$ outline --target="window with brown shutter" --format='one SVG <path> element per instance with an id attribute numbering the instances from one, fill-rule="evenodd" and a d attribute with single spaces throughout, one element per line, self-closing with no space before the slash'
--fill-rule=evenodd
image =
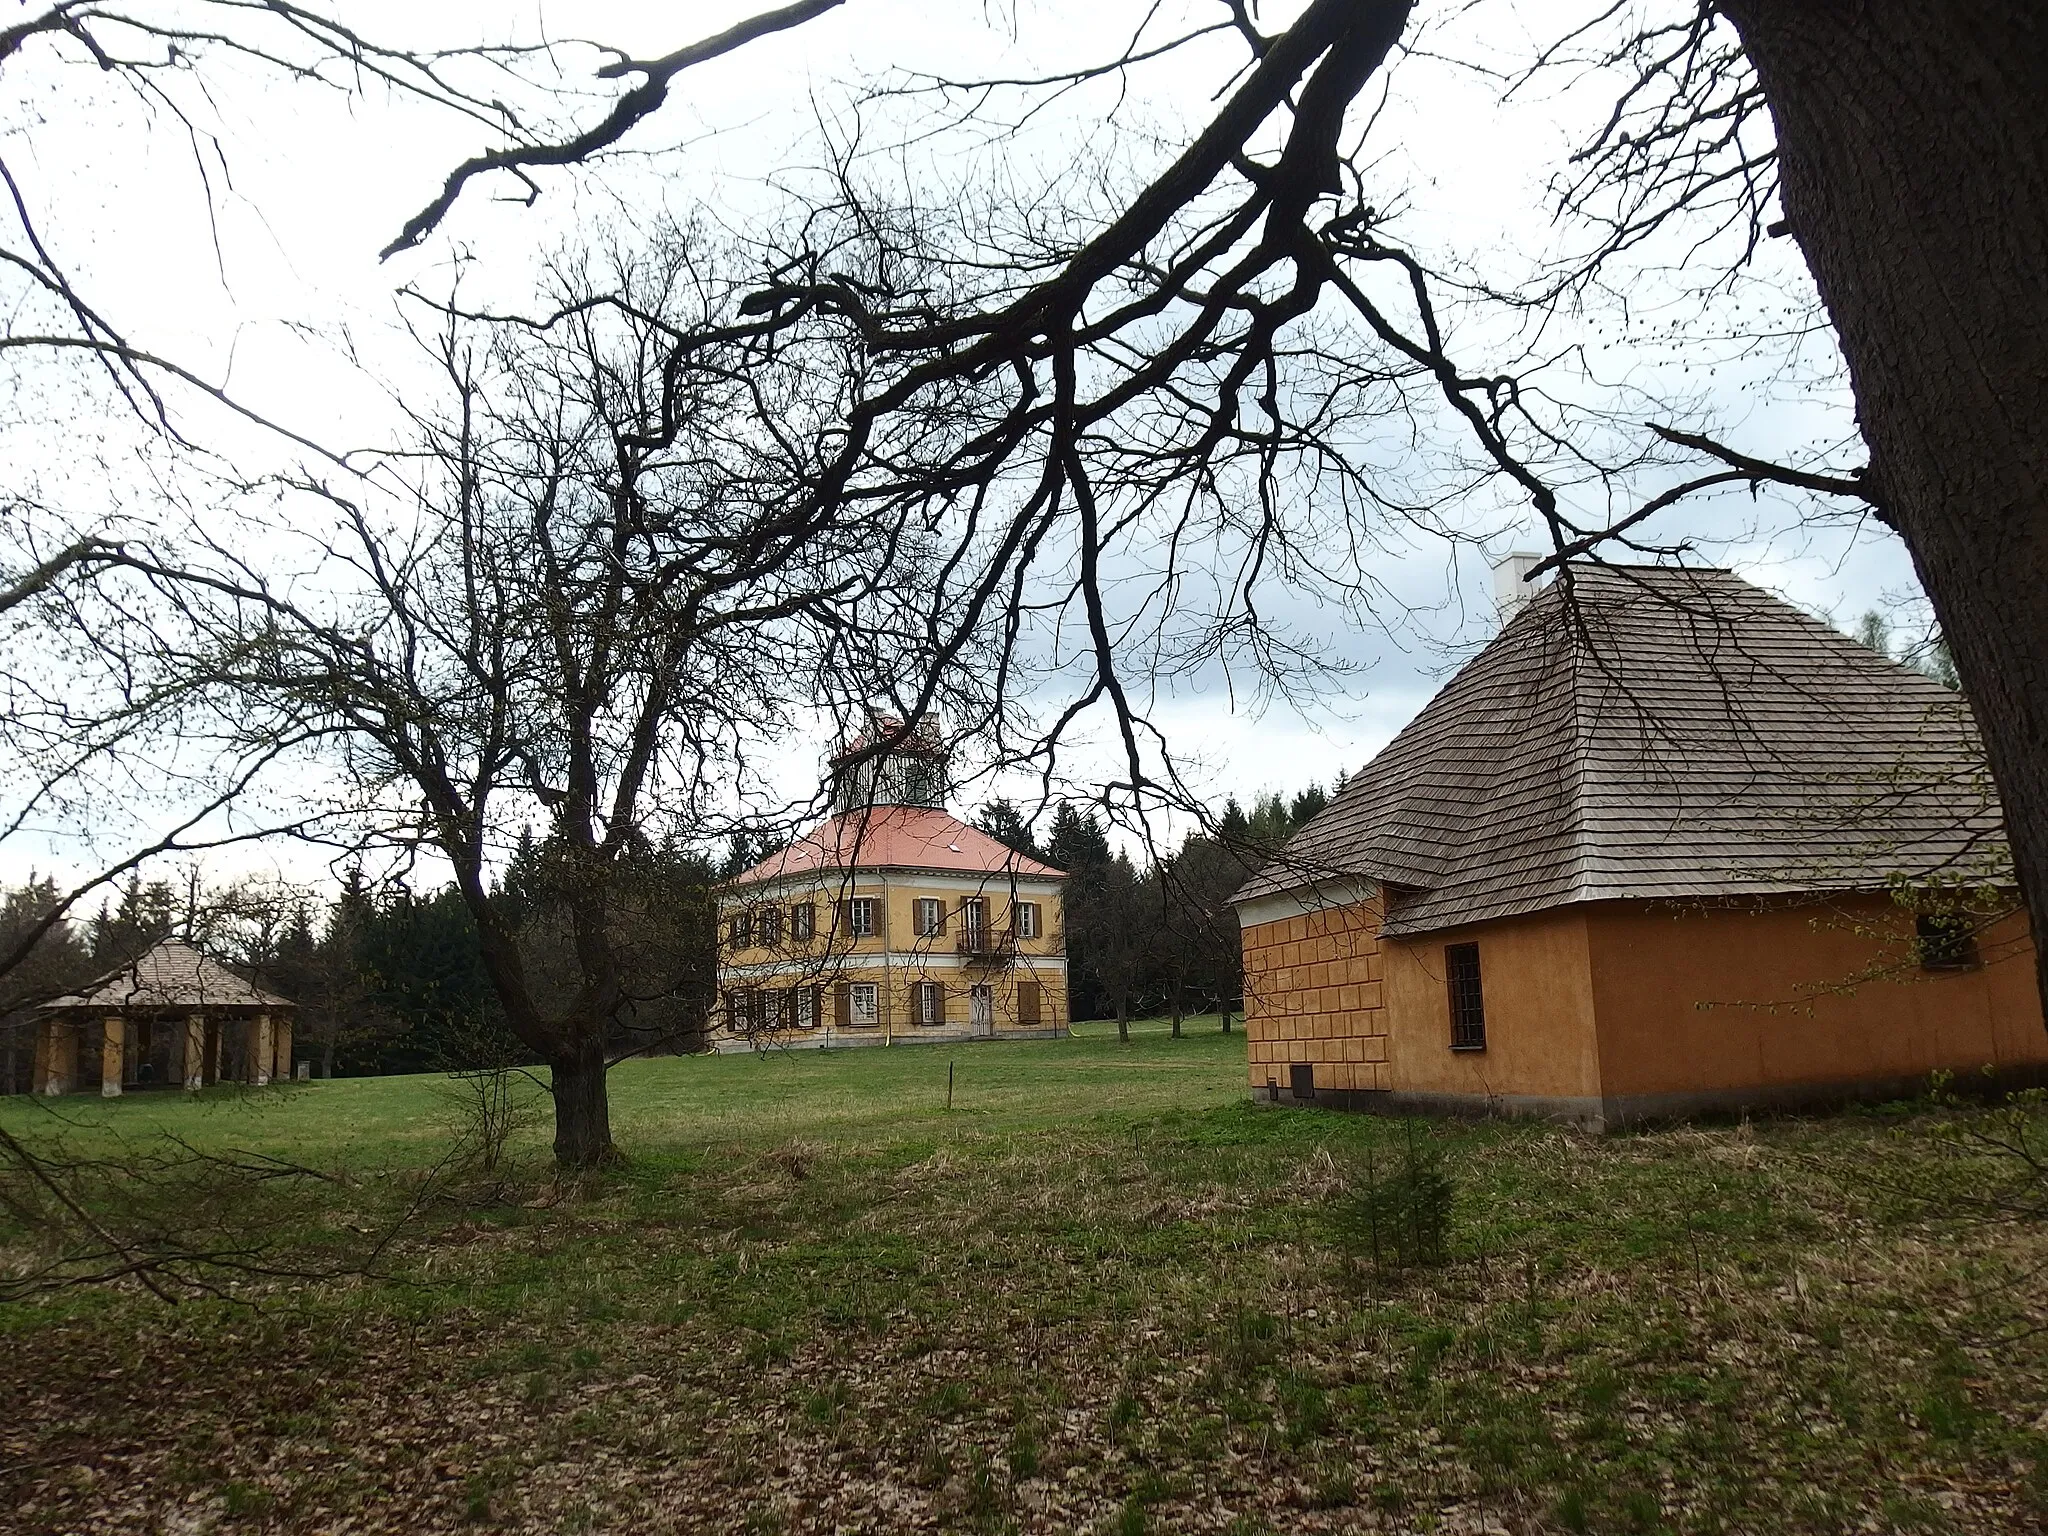
<path id="1" fill-rule="evenodd" d="M 841 982 L 835 986 L 835 1025 L 840 1029 L 851 1027 L 851 983 Z"/>
<path id="2" fill-rule="evenodd" d="M 1017 999 L 1018 1019 L 1019 1025 L 1036 1026 L 1042 1021 L 1042 988 L 1039 982 L 1029 979 L 1021 979 L 1017 985 Z"/>
<path id="3" fill-rule="evenodd" d="M 880 989 L 879 984 L 857 982 L 850 984 L 850 1023 L 853 1028 L 878 1028 L 880 1021 Z"/>
<path id="4" fill-rule="evenodd" d="M 806 942 L 812 940 L 815 935 L 816 911 L 813 903 L 794 904 L 790 909 L 790 935 L 793 942 Z"/>
<path id="5" fill-rule="evenodd" d="M 757 942 L 765 948 L 780 945 L 782 913 L 780 907 L 765 907 L 757 914 L 756 925 Z"/>

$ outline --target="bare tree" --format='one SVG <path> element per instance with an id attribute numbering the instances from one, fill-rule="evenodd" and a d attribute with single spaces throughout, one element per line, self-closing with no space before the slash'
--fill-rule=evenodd
<path id="1" fill-rule="evenodd" d="M 1630 498 L 1613 519 L 1587 519 L 1567 507 L 1548 457 L 1584 470 L 1589 453 L 1510 372 L 1461 364 L 1447 344 L 1430 267 L 1398 241 L 1350 157 L 1374 85 L 1415 23 L 1412 0 L 1313 0 L 1270 34 L 1241 3 L 1175 37 L 1140 36 L 1122 56 L 1038 80 L 932 82 L 931 91 L 972 117 L 1005 91 L 1049 94 L 1151 61 L 1226 28 L 1246 47 L 1238 78 L 1170 166 L 1092 215 L 1033 229 L 998 280 L 888 292 L 839 280 L 825 242 L 791 253 L 757 304 L 790 322 L 836 314 L 870 346 L 875 382 L 850 406 L 844 450 L 818 487 L 829 498 L 851 485 L 879 422 L 959 385 L 1014 384 L 1009 410 L 991 410 L 958 450 L 910 467 L 942 496 L 988 487 L 999 464 L 1043 485 L 1036 510 L 1070 512 L 1086 590 L 1127 504 L 1203 481 L 1219 452 L 1264 453 L 1263 488 L 1300 441 L 1280 375 L 1301 362 L 1298 323 L 1327 303 L 1349 313 L 1387 369 L 1428 383 L 1478 452 L 1550 530 L 1555 562 L 1640 536 L 1655 513 L 1689 496 L 1730 486 L 1774 486 L 1867 509 L 1897 531 L 1912 554 L 1982 724 L 2012 836 L 2017 878 L 2034 911 L 2048 904 L 2048 545 L 2039 514 L 2048 486 L 2037 425 L 2048 406 L 2048 333 L 2037 323 L 2048 275 L 2048 30 L 2029 0 L 1684 0 L 1586 7 L 1530 65 L 1550 64 L 1585 37 L 1607 32 L 1622 80 L 1610 122 L 1561 178 L 1564 216 L 1598 215 L 1602 238 L 1545 303 L 1667 227 L 1694 261 L 1717 259 L 1708 236 L 1735 227 L 1746 257 L 1772 231 L 1798 240 L 1845 357 L 1870 455 L 1867 464 L 1774 464 L 1678 423 L 1656 421 L 1636 449 L 1606 456 L 1618 480 L 1692 456 L 1705 470 Z M 1120 475 L 1103 464 L 1098 437 L 1144 402 L 1192 429 Z M 1270 526 L 1252 536 L 1256 565 L 1286 544 Z M 958 277 L 987 260 L 985 247 L 965 240 Z M 1090 612 L 1099 646 L 1109 649 L 1108 622 Z M 1122 714 L 1119 683 L 1097 678 Z"/>
<path id="2" fill-rule="evenodd" d="M 225 274 L 218 205 L 235 183 L 239 104 L 261 124 L 298 113 L 308 96 L 422 110 L 500 138 L 500 148 L 452 174 L 443 202 L 415 231 L 432 228 L 472 175 L 592 160 L 660 104 L 678 74 L 829 9 L 836 0 L 788 5 L 646 62 L 599 43 L 555 36 L 516 41 L 513 27 L 454 48 L 363 30 L 333 5 L 202 0 L 127 5 L 118 0 L 40 0 L 0 27 L 0 108 L 12 145 L 0 159 L 0 362 L 19 378 L 9 425 L 33 439 L 32 452 L 16 444 L 0 516 L 0 626 L 10 659 L 0 680 L 11 706 L 0 745 L 8 787 L 0 840 L 57 832 L 81 874 L 46 915 L 53 924 L 128 870 L 208 844 L 226 807 L 249 804 L 260 764 L 225 765 L 208 792 L 173 798 L 123 776 L 124 752 L 145 763 L 180 729 L 165 722 L 206 691 L 189 645 L 179 674 L 122 678 L 120 698 L 94 696 L 96 660 L 72 657 L 76 626 L 169 623 L 175 605 L 137 612 L 137 591 L 184 573 L 183 552 L 166 545 L 160 494 L 183 474 L 250 476 L 221 457 L 249 451 L 250 437 L 224 428 L 254 424 L 260 451 L 302 458 L 346 482 L 351 472 L 344 444 L 325 442 L 138 335 L 134 320 L 82 277 L 90 238 L 72 186 L 50 179 L 33 151 L 68 135 L 67 106 L 107 102 L 136 112 L 94 122 L 111 137 L 110 159 L 141 149 L 112 135 L 145 132 L 189 145 L 192 197 Z M 123 243 L 142 250 L 163 237 L 154 208 L 106 210 Z M 117 840 L 105 817 L 83 814 L 97 802 L 158 809 Z M 36 456 L 49 455 L 54 479 L 111 487 L 99 500 L 43 492 Z M 597 128 L 573 127 L 592 86 L 619 95 Z M 90 467 L 83 444 L 125 422 L 134 434 Z M 26 932 L 0 956 L 2 976 L 40 937 Z M 139 453 L 138 513 L 121 502 Z M 63 676 L 59 656 L 86 675 Z"/>
<path id="3" fill-rule="evenodd" d="M 761 321 L 727 322 L 733 305 L 689 236 L 680 232 L 652 256 L 609 265 L 601 288 L 581 260 L 560 266 L 561 307 L 540 322 L 486 321 L 440 305 L 425 333 L 446 381 L 446 413 L 421 414 L 419 452 L 391 467 L 409 489 L 369 505 L 311 478 L 289 487 L 322 569 L 342 573 L 318 602 L 245 553 L 218 546 L 209 579 L 165 586 L 183 605 L 181 626 L 235 657 L 257 735 L 291 719 L 328 742 L 346 780 L 333 814 L 366 838 L 444 862 L 476 923 L 483 961 L 507 1028 L 550 1069 L 559 1162 L 582 1169 L 614 1158 L 604 1082 L 613 1060 L 671 1038 L 660 1006 L 687 977 L 641 953 L 667 893 L 648 877 L 657 844 L 723 832 L 752 747 L 787 727 L 792 708 L 864 701 L 915 666 L 921 639 L 898 620 L 919 553 L 877 538 L 864 515 L 789 535 L 782 503 L 816 445 L 801 418 L 816 402 L 775 382 L 743 365 Z M 543 821 L 545 928 L 534 927 L 494 877 L 530 817 Z M 829 392 L 845 373 L 843 360 L 822 375 Z"/>

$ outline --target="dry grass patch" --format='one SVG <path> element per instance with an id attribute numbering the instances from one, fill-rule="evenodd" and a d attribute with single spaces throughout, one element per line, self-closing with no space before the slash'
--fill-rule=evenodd
<path id="1" fill-rule="evenodd" d="M 1160 1036 L 1132 1047 L 1147 1086 L 1132 1105 L 1031 1101 L 1029 1047 L 1000 1060 L 1000 1108 L 975 1107 L 972 1051 L 955 1116 L 927 1106 L 937 1052 L 901 1061 L 849 1065 L 876 1101 L 861 1115 L 838 1092 L 815 1125 L 784 1100 L 752 1137 L 736 1126 L 723 1079 L 614 1178 L 562 1195 L 531 1163 L 498 1205 L 446 1214 L 396 1256 L 390 1278 L 171 1308 L 112 1293 L 10 1309 L 1 1353 L 0 1502 L 9 1530 L 960 1532 L 2008 1532 L 2048 1522 L 2048 1318 L 2040 1305 L 2048 1232 L 2026 1201 L 2037 1184 L 1977 1135 L 1991 1122 L 1957 1106 L 1596 1140 L 1530 1126 L 1420 1126 L 1452 1190 L 1441 1263 L 1363 1264 L 1332 1232 L 1331 1210 L 1403 1161 L 1409 1130 L 1396 1121 L 1250 1108 L 1213 1089 L 1242 1070 L 1234 1043 Z M 1053 1085 L 1116 1065 L 1113 1045 L 1047 1051 Z"/>

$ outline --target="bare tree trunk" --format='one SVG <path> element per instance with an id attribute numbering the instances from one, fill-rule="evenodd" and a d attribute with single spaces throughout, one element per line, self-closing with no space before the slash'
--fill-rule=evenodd
<path id="1" fill-rule="evenodd" d="M 1721 0 L 1763 82 L 1781 143 L 1783 206 L 1842 342 L 1884 512 L 1908 545 L 1976 713 L 2002 803 L 2022 897 L 2034 915 L 2048 913 L 2048 17 L 2039 0 Z M 2037 977 L 2048 1001 L 2048 953 L 2036 946 Z"/>
<path id="2" fill-rule="evenodd" d="M 554 1150 L 558 1167 L 582 1170 L 603 1167 L 621 1160 L 612 1139 L 609 1119 L 606 1062 L 601 1044 L 591 1043 L 550 1061 L 556 1131 Z"/>
<path id="3" fill-rule="evenodd" d="M 1119 1043 L 1129 1044 L 1128 999 L 1120 993 L 1117 1000 L 1116 1014 Z"/>
<path id="4" fill-rule="evenodd" d="M 1171 1038 L 1178 1039 L 1183 1037 L 1183 1024 L 1184 1008 L 1183 995 L 1177 990 L 1173 997 L 1171 1009 Z"/>

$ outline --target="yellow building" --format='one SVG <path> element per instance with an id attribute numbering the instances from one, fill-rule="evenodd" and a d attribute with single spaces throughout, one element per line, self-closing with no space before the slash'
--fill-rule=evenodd
<path id="1" fill-rule="evenodd" d="M 915 738 L 889 756 L 845 765 L 862 750 L 859 742 L 842 752 L 839 798 L 831 819 L 784 851 L 736 877 L 722 898 L 719 1000 L 713 1043 L 724 1051 L 759 1045 L 844 1046 L 962 1038 L 1032 1038 L 1062 1035 L 1069 1021 L 1060 871 L 1014 851 L 944 809 L 945 759 L 935 743 Z"/>

